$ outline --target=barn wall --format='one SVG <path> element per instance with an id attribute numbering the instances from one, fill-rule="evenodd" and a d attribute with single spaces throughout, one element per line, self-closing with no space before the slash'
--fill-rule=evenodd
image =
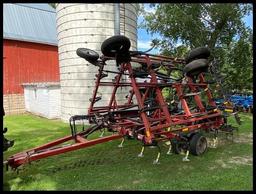
<path id="1" fill-rule="evenodd" d="M 31 82 L 54 82 L 59 81 L 59 76 L 58 53 L 58 47 L 56 46 L 19 41 L 11 40 L 4 40 L 3 51 L 4 62 L 3 71 L 4 78 L 3 83 L 3 92 L 5 95 L 10 94 L 23 94 L 24 92 L 21 84 Z"/>

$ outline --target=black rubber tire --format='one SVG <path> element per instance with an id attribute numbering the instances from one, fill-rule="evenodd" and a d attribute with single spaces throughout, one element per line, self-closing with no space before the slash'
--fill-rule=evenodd
<path id="1" fill-rule="evenodd" d="M 84 48 L 78 48 L 76 51 L 77 55 L 82 58 L 83 58 L 89 62 L 96 62 L 98 60 L 99 56 L 99 54 L 95 51 L 90 49 Z"/>
<path id="2" fill-rule="evenodd" d="M 205 47 L 200 47 L 196 48 L 190 51 L 186 57 L 185 56 L 185 60 L 186 64 L 187 64 L 196 59 L 202 59 L 200 58 L 206 59 L 210 56 L 210 52 L 209 48 Z"/>
<path id="3" fill-rule="evenodd" d="M 194 134 L 191 138 L 189 142 L 190 148 L 190 153 L 197 156 L 201 155 L 206 151 L 207 147 L 207 141 L 205 137 L 200 133 L 195 133 L 197 134 Z"/>
<path id="4" fill-rule="evenodd" d="M 172 152 L 176 154 L 180 154 L 182 150 L 180 146 L 176 140 L 173 139 L 171 140 Z"/>
<path id="5" fill-rule="evenodd" d="M 198 59 L 196 60 L 195 60 L 191 62 L 184 67 L 183 72 L 188 76 L 195 76 L 201 73 L 202 72 L 206 72 L 208 70 L 209 64 L 207 59 Z"/>
<path id="6" fill-rule="evenodd" d="M 122 35 L 116 35 L 107 39 L 103 42 L 101 46 L 101 50 L 103 54 L 104 55 L 108 57 L 115 57 L 117 53 L 128 53 L 129 49 L 131 45 L 130 39 Z"/>

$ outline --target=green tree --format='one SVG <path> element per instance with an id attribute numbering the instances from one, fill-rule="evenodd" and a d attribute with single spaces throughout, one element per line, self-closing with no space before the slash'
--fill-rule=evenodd
<path id="1" fill-rule="evenodd" d="M 227 61 L 224 66 L 223 68 L 223 72 L 226 72 L 229 76 L 228 80 L 227 81 L 231 87 L 240 91 L 243 91 L 243 89 L 252 90 L 253 88 L 253 65 L 252 67 L 253 59 L 253 55 L 252 44 L 248 38 L 243 37 L 238 40 L 238 41 L 233 43 L 230 50 L 227 53 Z"/>
<path id="2" fill-rule="evenodd" d="M 211 49 L 213 49 L 217 46 L 221 46 L 224 44 L 229 45 L 235 36 L 244 34 L 248 30 L 241 18 L 249 13 L 253 10 L 251 4 L 150 4 L 156 9 L 155 13 L 148 13 L 144 11 L 143 13 L 145 20 L 144 27 L 153 34 L 154 33 L 160 33 L 163 38 L 161 41 L 162 46 L 174 47 L 179 41 L 191 48 L 199 47 L 203 45 L 207 46 Z"/>
<path id="3" fill-rule="evenodd" d="M 150 6 L 155 8 L 155 12 L 146 12 L 141 9 L 141 13 L 144 15 L 145 21 L 141 26 L 146 28 L 152 35 L 155 33 L 159 33 L 162 38 L 158 40 L 160 47 L 160 51 L 166 55 L 173 55 L 184 58 L 186 51 L 197 47 L 206 46 L 211 50 L 212 56 L 218 59 L 221 70 L 227 74 L 232 74 L 224 81 L 230 84 L 235 88 L 247 87 L 252 89 L 252 83 L 246 83 L 252 80 L 252 43 L 251 39 L 252 35 L 252 30 L 246 26 L 242 18 L 252 12 L 252 4 L 233 4 L 230 3 L 226 4 L 150 4 Z M 176 46 L 178 43 L 180 46 Z"/>

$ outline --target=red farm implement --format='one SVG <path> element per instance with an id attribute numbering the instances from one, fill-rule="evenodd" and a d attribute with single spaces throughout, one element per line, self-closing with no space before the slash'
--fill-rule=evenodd
<path id="1" fill-rule="evenodd" d="M 212 81 L 207 81 L 205 77 L 211 64 L 208 60 L 211 52 L 206 48 L 202 47 L 192 50 L 186 59 L 147 54 L 147 52 L 133 51 L 129 51 L 130 45 L 130 40 L 123 36 L 113 36 L 103 42 L 101 49 L 103 54 L 101 57 L 93 50 L 82 48 L 77 49 L 77 54 L 88 61 L 89 63 L 98 67 L 95 84 L 87 115 L 75 115 L 70 118 L 70 123 L 71 135 L 32 149 L 16 154 L 8 158 L 5 163 L 13 168 L 17 167 L 28 162 L 67 152 L 76 150 L 97 144 L 121 138 L 123 139 L 119 147 L 121 147 L 125 138 L 130 139 L 136 139 L 142 142 L 142 152 L 138 155 L 142 157 L 145 146 L 158 146 L 160 141 L 164 141 L 170 145 L 168 152 L 173 151 L 178 154 L 183 150 L 187 153 L 183 159 L 188 161 L 188 154 L 199 155 L 203 154 L 207 148 L 207 141 L 204 133 L 212 133 L 217 135 L 218 131 L 224 131 L 231 134 L 235 128 L 227 124 L 226 116 L 221 108 L 216 105 L 209 87 Z M 97 102 L 101 100 L 101 96 L 99 96 L 99 88 L 110 87 L 112 93 L 106 106 L 96 106 Z M 88 140 L 89 135 L 99 130 L 103 132 L 108 131 L 113 132 L 111 135 Z M 85 130 L 78 130 L 77 125 L 81 120 L 88 120 L 91 126 Z M 127 91 L 126 99 L 121 101 L 117 99 L 118 91 L 121 88 Z M 105 69 L 110 61 L 115 62 L 118 70 L 114 71 Z M 110 81 L 106 80 L 110 74 L 116 76 Z M 158 164 L 160 155 L 160 150 L 154 162 Z M 137 63 L 137 68 L 132 65 Z"/>

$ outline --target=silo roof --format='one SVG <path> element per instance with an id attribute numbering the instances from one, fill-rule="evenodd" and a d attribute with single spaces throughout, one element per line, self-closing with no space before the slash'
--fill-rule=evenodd
<path id="1" fill-rule="evenodd" d="M 18 40 L 39 43 L 53 45 L 57 45 L 58 43 L 57 39 L 56 20 L 56 11 L 51 6 L 46 3 L 18 3 L 14 4 L 10 3 L 4 3 L 3 10 L 3 38 L 6 39 Z"/>

